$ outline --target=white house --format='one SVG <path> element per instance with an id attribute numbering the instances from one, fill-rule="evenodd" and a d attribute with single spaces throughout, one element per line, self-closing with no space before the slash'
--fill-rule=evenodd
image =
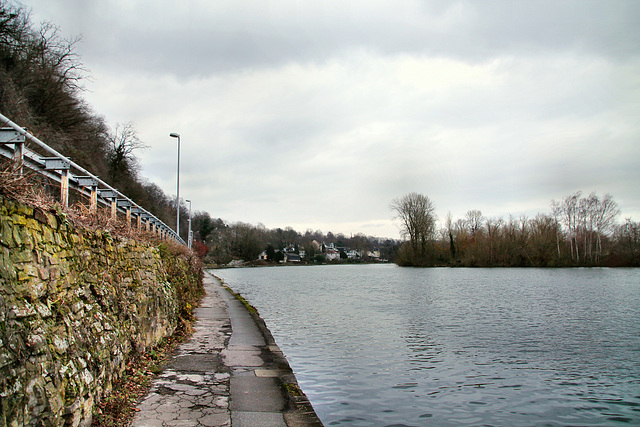
<path id="1" fill-rule="evenodd" d="M 326 253 L 324 254 L 325 258 L 329 261 L 333 260 L 340 259 L 340 252 L 335 249 L 326 248 Z"/>
<path id="2" fill-rule="evenodd" d="M 357 259 L 362 258 L 362 253 L 359 251 L 353 249 L 348 251 L 347 250 L 346 254 L 349 259 Z"/>

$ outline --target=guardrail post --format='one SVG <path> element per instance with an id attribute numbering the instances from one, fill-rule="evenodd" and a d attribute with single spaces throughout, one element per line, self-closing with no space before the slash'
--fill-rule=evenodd
<path id="1" fill-rule="evenodd" d="M 14 158 L 13 156 L 14 161 L 18 162 L 19 168 L 19 173 L 22 177 L 23 173 L 23 168 L 24 146 L 24 136 L 22 136 L 23 140 L 20 142 L 16 142 L 14 145 Z"/>
<path id="2" fill-rule="evenodd" d="M 79 187 L 89 187 L 91 192 L 90 195 L 90 204 L 89 209 L 91 213 L 96 213 L 97 211 L 98 181 L 91 177 L 76 177 Z"/>
<path id="3" fill-rule="evenodd" d="M 135 216 L 136 214 L 136 227 L 140 232 L 142 228 L 142 218 L 143 210 L 138 207 L 136 207 L 132 209 L 132 212 Z"/>
<path id="4" fill-rule="evenodd" d="M 61 180 L 61 200 L 64 207 L 68 207 L 69 191 L 69 176 L 70 162 L 66 159 L 61 158 L 57 157 L 51 158 L 43 158 L 45 165 L 45 170 L 52 170 L 60 172 Z"/>
<path id="5" fill-rule="evenodd" d="M 12 128 L 0 128 L 0 144 L 13 144 L 14 146 L 13 160 L 17 162 L 20 175 L 24 174 L 23 173 L 23 167 L 22 167 L 24 152 L 24 144 L 26 140 L 26 137 Z"/>
<path id="6" fill-rule="evenodd" d="M 132 202 L 127 199 L 118 199 L 117 202 L 117 206 L 125 208 L 126 222 L 127 227 L 128 229 L 131 225 L 131 214 Z"/>
<path id="7" fill-rule="evenodd" d="M 69 191 L 69 175 L 68 170 L 63 170 L 59 173 L 61 173 L 61 195 L 62 203 L 65 208 L 68 207 Z"/>
<path id="8" fill-rule="evenodd" d="M 117 193 L 114 191 L 109 189 L 105 189 L 103 190 L 99 190 L 100 193 L 102 198 L 110 200 L 111 219 L 116 219 L 117 213 Z"/>

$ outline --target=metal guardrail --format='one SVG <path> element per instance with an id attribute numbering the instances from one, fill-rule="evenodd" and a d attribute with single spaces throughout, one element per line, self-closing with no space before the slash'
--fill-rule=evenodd
<path id="1" fill-rule="evenodd" d="M 173 230 L 155 216 L 134 202 L 125 195 L 85 169 L 53 149 L 5 116 L 0 113 L 0 155 L 21 163 L 22 167 L 26 167 L 60 183 L 61 199 L 63 206 L 68 207 L 69 190 L 73 189 L 90 200 L 89 205 L 90 212 L 96 212 L 99 204 L 110 207 L 113 219 L 120 213 L 125 215 L 127 224 L 131 224 L 132 216 L 136 219 L 138 229 L 144 228 L 148 231 L 158 234 L 164 238 L 171 238 L 184 245 L 184 240 Z M 26 146 L 27 142 L 35 144 L 50 157 L 44 157 L 39 153 Z"/>

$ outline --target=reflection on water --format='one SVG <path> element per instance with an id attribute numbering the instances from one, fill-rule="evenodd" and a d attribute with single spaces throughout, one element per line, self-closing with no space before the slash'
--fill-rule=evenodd
<path id="1" fill-rule="evenodd" d="M 223 278 L 234 289 L 247 297 L 259 310 L 296 373 L 298 380 L 326 425 L 368 426 L 373 425 L 585 425 L 640 424 L 640 270 L 626 269 L 404 269 L 389 265 L 368 265 L 216 270 L 215 274 Z"/>

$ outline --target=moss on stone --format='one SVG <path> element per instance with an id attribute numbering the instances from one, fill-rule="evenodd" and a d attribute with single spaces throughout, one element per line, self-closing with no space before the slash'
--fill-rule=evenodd
<path id="1" fill-rule="evenodd" d="M 62 212 L 54 214 L 22 205 L 0 197 L 0 397 L 0 425 L 28 424 L 59 425 L 65 423 L 90 422 L 92 407 L 122 374 L 129 359 L 153 346 L 161 339 L 171 334 L 180 323 L 179 318 L 192 316 L 192 309 L 202 294 L 201 269 L 185 249 L 169 247 L 160 250 L 153 245 L 114 237 L 103 231 L 94 232 L 77 228 L 69 224 Z"/>

